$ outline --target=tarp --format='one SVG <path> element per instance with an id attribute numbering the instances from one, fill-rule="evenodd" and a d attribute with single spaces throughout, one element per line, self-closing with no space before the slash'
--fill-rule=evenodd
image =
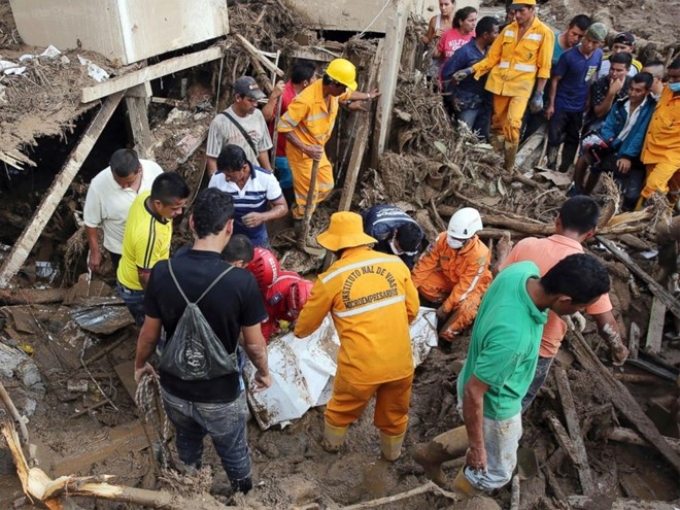
<path id="1" fill-rule="evenodd" d="M 257 393 L 248 392 L 248 399 L 252 412 L 260 427 L 265 430 L 277 424 L 300 418 L 312 407 L 324 405 L 330 400 L 334 376 L 337 368 L 337 356 L 340 345 L 339 339 L 330 315 L 324 319 L 320 328 L 307 338 L 300 339 L 289 333 L 273 340 L 268 347 L 269 368 L 274 383 L 267 390 Z M 435 309 L 421 307 L 418 315 L 410 327 L 414 364 L 416 366 L 423 362 L 432 347 L 437 345 L 436 320 Z M 245 372 L 245 377 L 250 386 L 255 373 L 254 365 L 248 363 Z"/>

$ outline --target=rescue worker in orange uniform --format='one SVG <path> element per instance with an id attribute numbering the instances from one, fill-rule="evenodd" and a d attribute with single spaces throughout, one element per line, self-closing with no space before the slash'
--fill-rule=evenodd
<path id="1" fill-rule="evenodd" d="M 354 212 L 336 212 L 331 217 L 329 229 L 317 236 L 318 243 L 328 250 L 336 253 L 338 260 L 319 276 L 296 324 L 295 336 L 306 337 L 318 329 L 329 311 L 340 339 L 333 393 L 325 412 L 325 424 L 322 445 L 327 451 L 336 452 L 342 445 L 349 425 L 358 419 L 372 397 L 376 396 L 374 423 L 381 433 L 381 452 L 388 461 L 395 461 L 400 455 L 408 420 L 409 403 L 414 369 L 409 326 L 419 311 L 418 294 L 405 264 L 397 256 L 376 252 L 370 248 L 377 241 L 363 232 L 362 217 Z"/>
<path id="2" fill-rule="evenodd" d="M 298 229 L 308 205 L 314 212 L 316 205 L 327 197 L 334 187 L 334 178 L 331 164 L 325 153 L 324 146 L 331 136 L 339 106 L 339 102 L 371 100 L 381 95 L 377 90 L 367 93 L 356 91 L 356 67 L 346 59 L 334 59 L 327 68 L 321 80 L 317 80 L 302 91 L 290 104 L 287 111 L 281 118 L 278 125 L 278 132 L 287 138 L 286 153 L 292 171 L 295 201 L 292 211 L 292 215 Z M 311 204 L 306 203 L 311 180 L 312 169 L 314 161 L 319 161 L 319 167 L 316 181 L 314 198 Z"/>
<path id="3" fill-rule="evenodd" d="M 641 202 L 649 198 L 657 191 L 665 194 L 671 192 L 670 201 L 676 203 L 680 190 L 680 58 L 676 58 L 667 68 L 668 83 L 663 90 L 648 127 L 641 158 L 647 169 L 647 179 L 641 195 Z"/>
<path id="4" fill-rule="evenodd" d="M 523 117 L 528 103 L 532 112 L 537 113 L 543 110 L 543 95 L 546 84 L 549 79 L 555 38 L 553 31 L 536 17 L 536 0 L 520 0 L 512 3 L 510 7 L 515 13 L 515 19 L 504 28 L 494 42 L 485 58 L 471 67 L 457 72 L 452 76 L 459 83 L 473 73 L 476 80 L 490 72 L 485 89 L 493 94 L 493 114 L 491 124 L 490 144 L 498 151 L 504 151 L 505 169 L 510 172 L 514 170 L 516 153 L 518 148 Z"/>
<path id="5" fill-rule="evenodd" d="M 462 208 L 451 217 L 446 233 L 442 232 L 419 260 L 412 272 L 413 281 L 421 297 L 421 305 L 436 307 L 439 321 L 439 335 L 441 339 L 451 342 L 473 323 L 483 295 L 492 281 L 492 275 L 489 269 L 491 255 L 489 250 L 476 234 L 483 226 L 479 212 L 472 208 Z"/>

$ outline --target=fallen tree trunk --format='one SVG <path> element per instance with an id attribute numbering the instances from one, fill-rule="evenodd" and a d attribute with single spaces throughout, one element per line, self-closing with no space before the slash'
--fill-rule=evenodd
<path id="1" fill-rule="evenodd" d="M 580 333 L 576 331 L 571 331 L 569 344 L 572 351 L 582 366 L 589 372 L 592 379 L 592 383 L 604 397 L 608 397 L 619 413 L 635 426 L 641 436 L 651 444 L 676 470 L 680 475 L 680 456 L 668 447 L 667 443 L 656 427 L 624 385 L 618 381 L 614 377 L 600 361 Z"/>
<path id="2" fill-rule="evenodd" d="M 614 441 L 633 445 L 649 447 L 650 448 L 655 448 L 636 432 L 632 430 L 621 427 L 613 427 L 613 428 L 604 433 L 604 438 Z M 680 439 L 662 436 L 670 448 L 674 449 L 680 455 Z"/>

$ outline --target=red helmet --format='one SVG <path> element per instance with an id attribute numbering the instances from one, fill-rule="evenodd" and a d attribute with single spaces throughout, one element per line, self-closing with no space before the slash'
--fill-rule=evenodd
<path id="1" fill-rule="evenodd" d="M 255 247 L 253 260 L 248 265 L 246 268 L 254 275 L 260 289 L 265 290 L 270 286 L 279 275 L 280 271 L 280 267 L 278 261 L 271 251 L 260 247 Z"/>
<path id="2" fill-rule="evenodd" d="M 308 300 L 311 294 L 311 290 L 313 286 L 313 282 L 302 278 L 291 286 L 288 296 L 288 302 L 289 314 L 297 318 L 301 310 Z"/>

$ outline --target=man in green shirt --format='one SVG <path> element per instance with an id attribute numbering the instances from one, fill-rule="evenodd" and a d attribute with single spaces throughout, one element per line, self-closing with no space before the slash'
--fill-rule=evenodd
<path id="1" fill-rule="evenodd" d="M 510 479 L 516 464 L 516 450 L 522 433 L 521 416 L 521 403 L 534 376 L 542 333 L 549 309 L 560 315 L 569 315 L 583 309 L 609 290 L 610 285 L 607 271 L 592 255 L 576 254 L 565 257 L 541 278 L 538 267 L 532 262 L 519 262 L 508 267 L 493 281 L 482 300 L 473 329 L 467 359 L 458 380 L 459 409 L 466 425 L 442 434 L 429 443 L 416 446 L 414 457 L 425 469 L 426 475 L 438 483 L 445 483 L 441 463 L 466 454 L 466 465 L 453 482 L 454 489 L 462 495 L 469 497 L 480 491 L 497 489 L 505 485 Z"/>

